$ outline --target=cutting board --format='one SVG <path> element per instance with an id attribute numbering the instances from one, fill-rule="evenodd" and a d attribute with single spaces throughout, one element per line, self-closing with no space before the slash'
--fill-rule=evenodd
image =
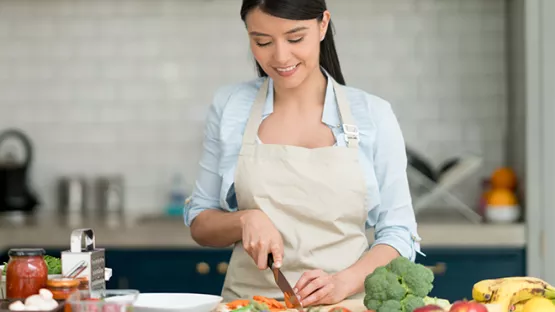
<path id="1" fill-rule="evenodd" d="M 321 308 L 321 312 L 326 312 L 330 310 L 335 307 L 343 307 L 348 309 L 352 311 L 353 312 L 363 312 L 368 310 L 363 306 L 363 301 L 361 300 L 351 299 L 353 300 L 345 300 L 338 304 L 334 305 L 324 306 L 318 308 Z M 226 311 L 225 307 L 225 304 L 221 304 L 215 311 L 216 312 Z M 296 312 L 298 311 L 294 309 L 290 309 L 288 310 L 284 310 L 284 312 L 287 311 Z"/>
<path id="2" fill-rule="evenodd" d="M 333 307 L 343 307 L 348 309 L 352 312 L 364 312 L 369 310 L 363 305 L 363 301 L 360 299 L 352 299 L 350 300 L 345 300 L 338 304 L 321 307 L 321 312 L 326 312 L 330 311 Z M 493 304 L 485 304 L 489 312 L 503 312 L 500 306 Z M 287 312 L 297 312 L 293 309 L 291 310 L 287 310 Z M 224 311 L 220 307 L 215 311 Z"/>

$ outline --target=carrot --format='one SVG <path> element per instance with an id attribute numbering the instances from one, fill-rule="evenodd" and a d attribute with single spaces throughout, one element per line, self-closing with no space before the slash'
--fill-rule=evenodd
<path id="1" fill-rule="evenodd" d="M 250 300 L 246 299 L 236 299 L 236 300 L 229 302 L 225 305 L 231 310 L 232 310 L 236 309 L 240 307 L 246 306 L 250 304 Z"/>
<path id="2" fill-rule="evenodd" d="M 275 299 L 262 296 L 253 296 L 253 300 L 257 301 L 258 302 L 263 303 L 267 305 L 269 309 L 279 309 L 284 310 L 285 308 L 280 302 Z"/>

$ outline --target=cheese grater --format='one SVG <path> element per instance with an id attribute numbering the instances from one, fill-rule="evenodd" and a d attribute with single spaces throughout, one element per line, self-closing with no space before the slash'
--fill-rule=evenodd
<path id="1" fill-rule="evenodd" d="M 62 273 L 64 276 L 70 273 L 80 262 L 84 262 L 86 267 L 76 278 L 85 278 L 87 282 L 87 290 L 106 290 L 105 273 L 105 250 L 100 248 L 96 248 L 95 243 L 95 238 L 93 230 L 89 228 L 85 228 L 83 229 L 77 229 L 72 231 L 70 241 L 70 250 L 62 251 L 61 255 L 62 269 Z"/>

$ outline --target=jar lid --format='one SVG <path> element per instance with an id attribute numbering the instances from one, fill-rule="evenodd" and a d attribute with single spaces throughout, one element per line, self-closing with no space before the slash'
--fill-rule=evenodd
<path id="1" fill-rule="evenodd" d="M 76 279 L 68 278 L 55 278 L 53 279 L 48 279 L 47 282 L 47 287 L 59 288 L 60 287 L 66 287 L 70 288 L 77 287 L 80 285 L 80 281 Z"/>
<path id="2" fill-rule="evenodd" d="M 9 250 L 8 255 L 11 256 L 41 256 L 45 255 L 45 250 L 42 248 L 13 248 Z"/>

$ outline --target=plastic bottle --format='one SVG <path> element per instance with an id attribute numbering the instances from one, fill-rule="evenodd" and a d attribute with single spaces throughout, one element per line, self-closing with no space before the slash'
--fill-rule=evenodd
<path id="1" fill-rule="evenodd" d="M 177 173 L 173 175 L 171 185 L 168 204 L 166 208 L 166 214 L 170 216 L 182 216 L 186 198 L 184 179 L 181 174 Z"/>

